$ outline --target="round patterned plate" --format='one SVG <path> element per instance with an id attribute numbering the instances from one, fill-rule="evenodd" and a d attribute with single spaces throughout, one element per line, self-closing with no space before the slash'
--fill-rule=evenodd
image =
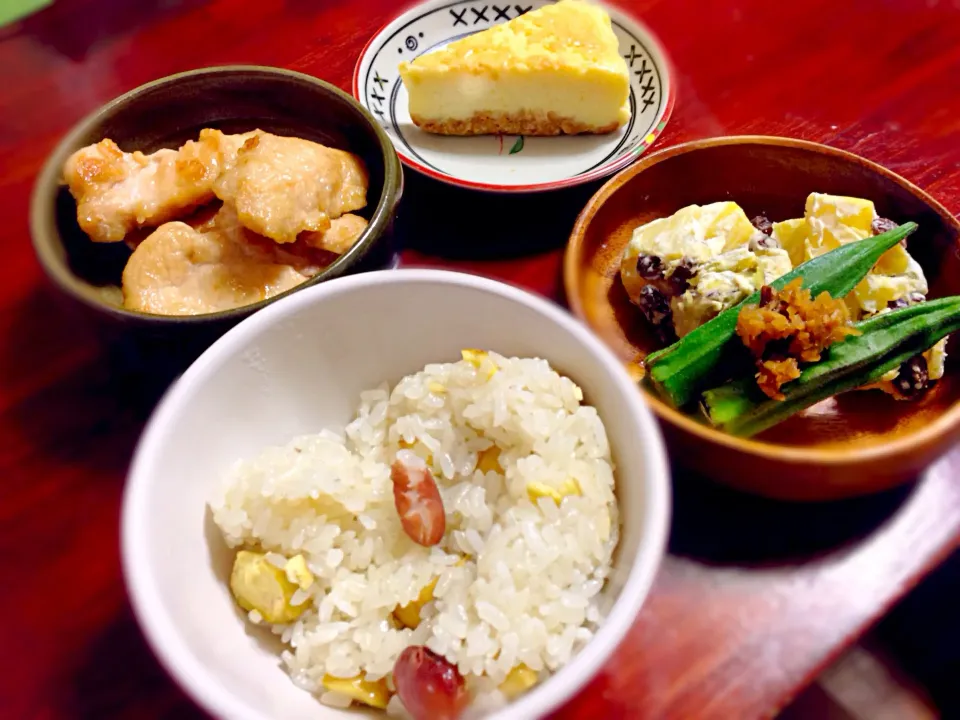
<path id="1" fill-rule="evenodd" d="M 635 160 L 651 145 L 669 118 L 674 99 L 667 57 L 653 34 L 638 21 L 614 7 L 604 6 L 611 16 L 613 27 L 631 74 L 631 121 L 612 134 L 547 137 L 500 136 L 453 137 L 436 135 L 420 131 L 409 118 L 407 93 L 399 77 L 398 64 L 454 41 L 548 4 L 550 0 L 526 0 L 517 4 L 484 0 L 429 0 L 410 9 L 381 29 L 362 51 L 353 77 L 353 94 L 383 126 L 405 165 L 441 181 L 460 186 L 490 191 L 524 192 L 548 190 L 580 184 L 613 174 Z"/>

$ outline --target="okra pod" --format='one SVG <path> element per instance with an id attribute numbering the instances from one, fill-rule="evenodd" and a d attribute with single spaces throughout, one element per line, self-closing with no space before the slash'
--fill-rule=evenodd
<path id="1" fill-rule="evenodd" d="M 716 368 L 736 361 L 736 331 L 737 319 L 742 306 L 759 302 L 759 290 L 734 306 L 725 310 L 672 345 L 649 355 L 644 361 L 648 380 L 661 396 L 676 407 L 682 407 L 695 399 L 700 391 L 710 382 Z M 804 288 L 810 289 L 813 298 L 825 291 L 835 298 L 844 297 L 864 278 L 884 253 L 918 228 L 914 222 L 908 222 L 890 231 L 842 246 L 803 263 L 771 283 L 777 291 L 799 276 Z"/>
<path id="2" fill-rule="evenodd" d="M 702 393 L 701 409 L 711 424 L 731 434 L 747 437 L 762 431 L 813 405 L 821 400 L 877 381 L 888 372 L 898 367 L 911 358 L 924 352 L 951 333 L 960 330 L 960 295 L 926 302 L 880 314 L 854 325 L 862 333 L 830 346 L 821 360 L 802 369 L 799 378 L 783 385 L 781 391 L 786 399 L 778 401 L 770 399 L 760 391 L 753 376 L 745 377 Z"/>

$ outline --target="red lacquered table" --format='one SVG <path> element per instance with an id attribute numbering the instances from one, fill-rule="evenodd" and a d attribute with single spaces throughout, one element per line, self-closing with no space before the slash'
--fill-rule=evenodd
<path id="1" fill-rule="evenodd" d="M 117 520 L 126 464 L 150 406 L 114 377 L 91 331 L 65 320 L 31 253 L 27 225 L 28 192 L 43 159 L 70 125 L 101 103 L 147 80 L 200 66 L 238 62 L 277 65 L 308 72 L 347 88 L 358 52 L 374 31 L 400 8 L 395 0 L 57 0 L 53 6 L 0 33 L 0 528 L 0 718 L 182 718 L 203 716 L 158 667 L 132 619 L 120 574 Z M 670 551 L 648 602 L 624 645 L 596 680 L 558 715 L 564 718 L 750 718 L 772 716 L 827 663 L 960 543 L 960 450 L 955 450 L 910 486 L 872 498 L 818 506 L 793 506 L 744 497 L 688 475 L 678 475 Z M 645 0 L 628 4 L 660 35 L 676 66 L 677 107 L 657 147 L 710 135 L 751 133 L 787 135 L 826 142 L 885 164 L 931 192 L 954 212 L 960 209 L 960 5 L 943 1 L 865 0 L 776 3 L 765 0 Z M 597 186 L 526 198 L 488 196 L 447 188 L 410 173 L 399 225 L 407 243 L 403 263 L 465 269 L 518 283 L 559 301 L 561 250 L 577 211 Z"/>

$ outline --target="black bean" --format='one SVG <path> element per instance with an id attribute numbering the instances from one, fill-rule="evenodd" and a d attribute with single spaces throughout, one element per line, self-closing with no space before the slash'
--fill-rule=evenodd
<path id="1" fill-rule="evenodd" d="M 773 230 L 773 225 L 769 218 L 764 215 L 758 215 L 751 220 L 751 224 L 758 230 L 766 235 L 770 236 Z"/>
<path id="2" fill-rule="evenodd" d="M 646 285 L 641 289 L 638 301 L 638 306 L 650 324 L 659 327 L 664 324 L 669 324 L 672 317 L 672 313 L 668 299 L 662 292 L 652 285 Z"/>
<path id="3" fill-rule="evenodd" d="M 871 228 L 875 236 L 894 229 L 899 225 L 890 219 L 878 217 L 872 221 Z"/>
<path id="4" fill-rule="evenodd" d="M 762 249 L 774 249 L 782 247 L 777 240 L 770 236 L 757 233 L 752 235 L 748 244 L 748 249 L 752 252 L 756 253 Z"/>
<path id="5" fill-rule="evenodd" d="M 929 379 L 928 366 L 926 360 L 921 354 L 904 362 L 900 367 L 899 372 L 893 383 L 897 391 L 904 397 L 912 397 L 922 392 L 928 387 Z"/>
<path id="6" fill-rule="evenodd" d="M 684 257 L 672 272 L 669 279 L 672 292 L 676 295 L 680 295 L 688 289 L 690 280 L 696 274 L 697 270 L 695 263 L 688 258 Z"/>
<path id="7" fill-rule="evenodd" d="M 897 228 L 898 224 L 891 220 L 886 218 L 875 218 L 870 226 L 875 236 L 891 230 Z M 903 238 L 899 243 L 903 248 L 907 249 L 907 239 Z"/>
<path id="8" fill-rule="evenodd" d="M 640 254 L 637 258 L 637 263 L 636 268 L 639 275 L 643 278 L 649 280 L 655 280 L 664 278 L 664 270 L 663 263 L 660 257 L 651 255 Z"/>
<path id="9" fill-rule="evenodd" d="M 924 302 L 926 299 L 922 293 L 912 292 L 906 296 L 888 302 L 887 307 L 891 309 L 897 309 Z"/>

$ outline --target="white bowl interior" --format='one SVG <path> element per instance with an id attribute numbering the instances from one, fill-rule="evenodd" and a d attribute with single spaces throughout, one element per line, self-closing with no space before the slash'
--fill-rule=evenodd
<path id="1" fill-rule="evenodd" d="M 130 476 L 123 518 L 124 566 L 135 610 L 154 649 L 172 674 L 207 710 L 220 717 L 293 720 L 358 717 L 362 712 L 331 710 L 293 685 L 281 666 L 278 649 L 269 634 L 251 628 L 233 602 L 227 584 L 232 558 L 207 510 L 207 501 L 225 469 L 241 457 L 250 457 L 269 444 L 282 444 L 299 434 L 342 428 L 356 410 L 360 391 L 399 378 L 431 362 L 458 360 L 461 347 L 480 347 L 508 355 L 544 357 L 579 384 L 606 424 L 615 461 L 623 532 L 614 572 L 604 591 L 614 606 L 605 626 L 562 672 L 495 717 L 534 718 L 569 697 L 595 673 L 626 632 L 647 592 L 665 545 L 669 488 L 663 446 L 655 422 L 620 364 L 586 329 L 559 308 L 514 288 L 476 277 L 438 271 L 408 270 L 374 273 L 336 280 L 298 293 L 249 318 L 210 348 L 168 393 L 143 436 Z"/>

